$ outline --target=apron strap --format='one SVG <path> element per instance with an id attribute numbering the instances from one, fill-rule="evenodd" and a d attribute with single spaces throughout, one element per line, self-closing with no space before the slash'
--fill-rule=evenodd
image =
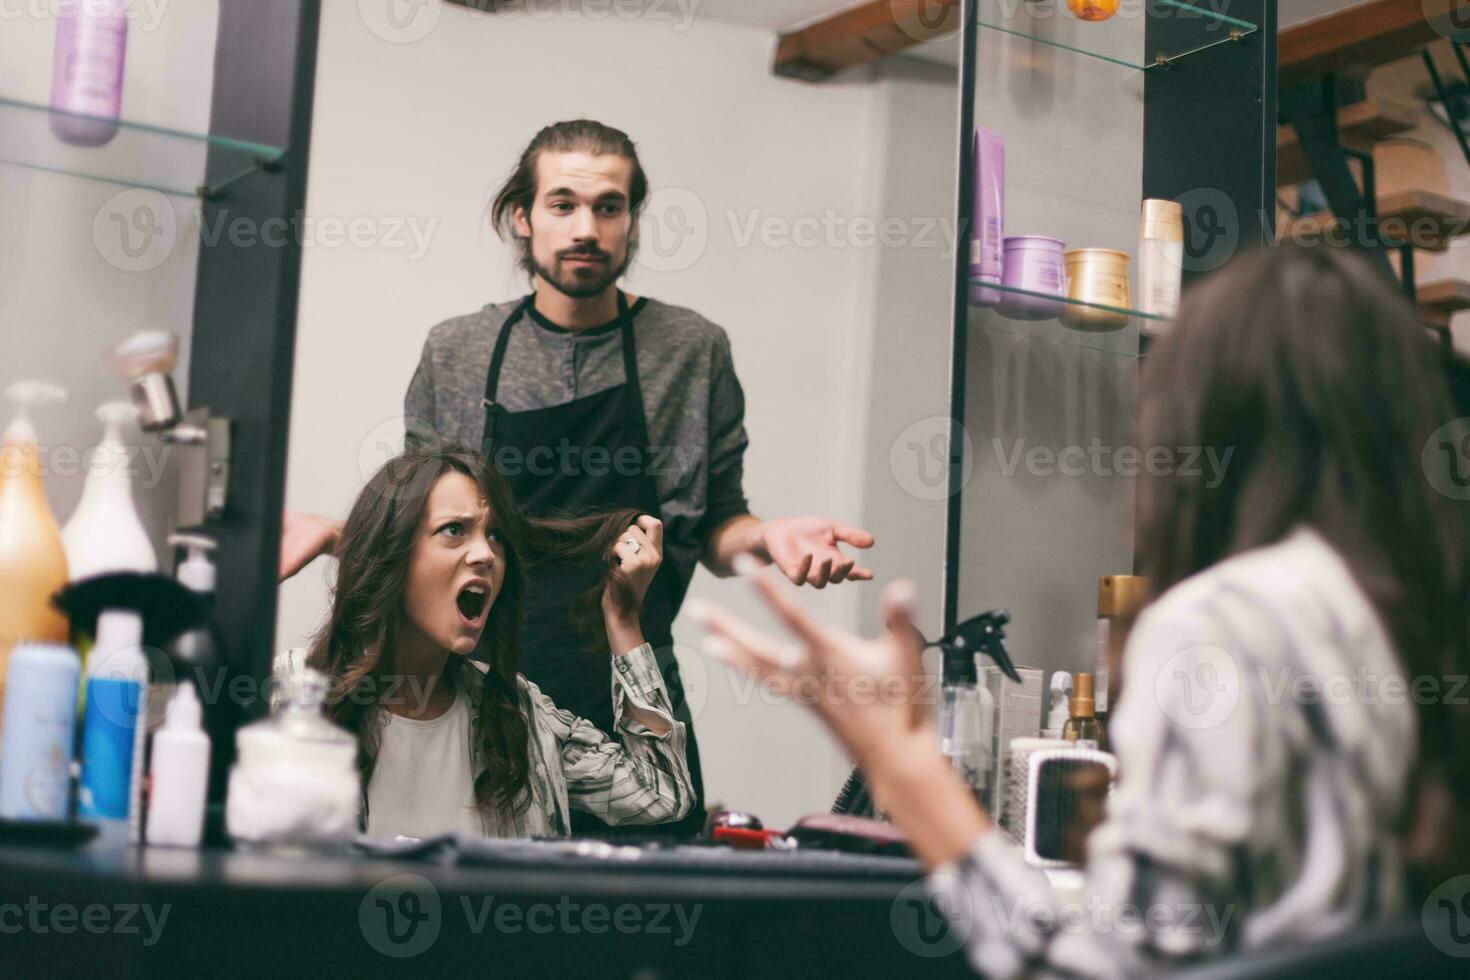
<path id="1" fill-rule="evenodd" d="M 494 409 L 498 390 L 498 383 L 512 327 L 524 316 L 534 299 L 534 294 L 526 297 L 509 316 L 500 330 L 487 374 L 482 405 L 487 413 Z"/>

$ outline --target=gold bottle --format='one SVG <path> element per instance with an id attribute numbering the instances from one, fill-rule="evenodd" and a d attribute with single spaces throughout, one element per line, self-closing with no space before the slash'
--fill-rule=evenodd
<path id="1" fill-rule="evenodd" d="M 12 647 L 21 642 L 66 643 L 68 638 L 67 620 L 50 605 L 51 596 L 68 584 L 67 563 L 59 529 L 45 496 L 37 439 L 27 411 L 31 406 L 64 397 L 62 389 L 38 382 L 18 382 L 5 391 L 7 396 L 17 407 L 17 415 L 0 440 L 0 712 L 3 712 L 4 682 Z"/>
<path id="2" fill-rule="evenodd" d="M 1091 742 L 1093 747 L 1102 750 L 1106 749 L 1105 733 L 1102 724 L 1095 715 L 1093 677 L 1091 673 L 1077 673 L 1074 678 L 1074 689 L 1070 704 L 1070 716 L 1063 728 L 1062 739 L 1075 743 Z"/>

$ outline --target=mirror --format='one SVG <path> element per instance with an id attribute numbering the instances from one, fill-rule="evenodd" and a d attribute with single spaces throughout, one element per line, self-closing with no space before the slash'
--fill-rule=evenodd
<path id="1" fill-rule="evenodd" d="M 709 445 L 682 445 L 672 434 L 705 426 L 704 413 L 743 400 L 743 495 L 761 519 L 819 514 L 872 532 L 877 544 L 860 558 L 879 580 L 802 593 L 804 603 L 844 626 L 875 634 L 878 586 L 901 576 L 919 584 L 925 628 L 939 629 L 947 482 L 948 381 L 956 251 L 957 44 L 953 36 L 816 84 L 776 76 L 770 66 L 778 32 L 851 5 L 845 0 L 767 3 L 707 0 L 695 10 L 667 2 L 604 6 L 556 5 L 557 17 L 526 4 L 488 12 L 453 4 L 421 4 L 407 21 L 366 15 L 373 4 L 323 4 L 308 200 L 288 461 L 287 511 L 342 518 L 371 475 L 405 444 L 407 392 L 437 324 L 427 372 L 436 374 L 435 418 L 462 417 L 468 442 L 483 434 L 482 386 L 493 354 L 487 324 L 532 290 L 515 246 L 494 234 L 489 207 L 531 139 L 548 124 L 587 117 L 626 132 L 635 144 L 650 190 L 637 226 L 638 252 L 620 280 L 623 292 L 644 301 L 631 309 L 650 443 L 664 445 L 670 465 L 654 479 L 667 535 L 682 535 L 689 597 L 710 599 L 759 621 L 760 613 L 741 585 L 692 566 L 690 513 L 702 507 Z M 674 620 L 670 652 L 698 742 L 706 804 L 751 812 L 775 829 L 829 808 L 850 767 L 843 753 L 805 709 L 700 655 L 698 630 L 683 616 Z M 528 316 L 515 343 L 542 345 L 539 381 L 573 401 L 624 377 L 618 345 L 573 341 Z M 303 647 L 326 616 L 336 566 L 322 558 L 282 585 L 277 648 Z M 499 392 L 526 385 L 530 346 L 508 350 Z M 734 376 L 708 364 L 722 350 L 726 337 Z M 528 651 L 521 670 L 550 690 Z M 690 359 L 685 334 L 704 346 Z"/>

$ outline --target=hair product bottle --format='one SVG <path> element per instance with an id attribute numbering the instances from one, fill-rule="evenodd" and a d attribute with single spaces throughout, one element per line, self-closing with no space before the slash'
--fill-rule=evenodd
<path id="1" fill-rule="evenodd" d="M 1143 202 L 1140 232 L 1139 291 L 1138 301 L 1142 312 L 1171 319 L 1177 314 L 1182 286 L 1183 244 L 1182 208 L 1176 201 L 1146 198 Z M 1166 324 L 1156 320 L 1142 320 L 1141 328 L 1145 333 L 1156 334 L 1167 328 Z"/>
<path id="2" fill-rule="evenodd" d="M 70 576 L 73 581 L 114 572 L 153 573 L 158 569 L 157 555 L 135 508 L 128 450 L 122 438 L 122 427 L 135 421 L 139 412 L 130 402 L 104 403 L 95 413 L 104 426 L 104 438 L 89 457 L 87 479 L 78 507 L 62 532 Z"/>
<path id="3" fill-rule="evenodd" d="M 1062 738 L 1066 741 L 1076 743 L 1078 747 L 1087 747 L 1106 750 L 1106 741 L 1103 727 L 1095 715 L 1093 693 L 1093 676 L 1089 673 L 1077 673 L 1074 678 L 1074 692 L 1070 703 L 1071 714 L 1062 731 Z"/>
<path id="4" fill-rule="evenodd" d="M 128 27 L 127 0 L 61 0 L 57 10 L 57 29 L 54 59 L 50 125 L 57 138 L 72 145 L 94 147 L 105 145 L 115 137 L 119 128 Z"/>
<path id="5" fill-rule="evenodd" d="M 82 734 L 79 812 L 82 817 L 109 820 L 128 820 L 136 814 L 140 795 L 141 744 L 146 731 L 145 719 L 148 664 L 141 647 L 144 626 L 138 613 L 110 609 L 99 616 L 94 646 L 87 659 L 87 695 Z"/>
<path id="6" fill-rule="evenodd" d="M 0 704 L 3 700 L 8 654 L 17 643 L 65 644 L 68 633 L 66 619 L 50 605 L 50 597 L 68 583 L 66 558 L 58 527 L 45 497 L 37 435 L 30 418 L 30 410 L 37 405 L 65 398 L 63 389 L 43 382 L 26 381 L 10 385 L 5 395 L 16 407 L 16 415 L 0 439 Z"/>
<path id="7" fill-rule="evenodd" d="M 184 679 L 170 703 L 164 727 L 154 736 L 152 747 L 151 781 L 145 837 L 148 844 L 197 848 L 202 837 L 211 746 L 210 737 L 202 730 L 202 708 L 192 682 Z"/>
<path id="8" fill-rule="evenodd" d="M 75 651 L 60 645 L 24 644 L 15 647 L 10 659 L 3 728 L 3 750 L 0 754 L 0 818 L 11 820 L 60 821 L 68 818 L 80 661 Z"/>

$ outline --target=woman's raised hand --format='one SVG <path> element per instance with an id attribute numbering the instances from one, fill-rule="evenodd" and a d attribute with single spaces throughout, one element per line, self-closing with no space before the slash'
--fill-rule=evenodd
<path id="1" fill-rule="evenodd" d="M 604 618 L 613 652 L 617 654 L 642 644 L 643 640 L 639 620 L 642 604 L 663 557 L 663 527 L 660 519 L 643 514 L 620 535 L 612 550 L 612 557 L 618 567 L 610 578 L 602 599 Z"/>
<path id="2" fill-rule="evenodd" d="M 709 655 L 767 679 L 816 711 L 859 761 L 916 738 L 933 738 L 929 719 L 933 701 L 919 696 L 926 689 L 921 658 L 921 640 L 913 624 L 914 586 L 906 581 L 894 582 L 883 593 L 887 635 L 871 641 L 830 625 L 808 614 L 796 601 L 788 586 L 747 558 L 739 562 L 740 573 L 752 581 L 758 594 L 798 641 L 785 645 L 721 608 L 707 603 L 691 604 L 690 611 L 709 633 L 704 649 Z"/>

